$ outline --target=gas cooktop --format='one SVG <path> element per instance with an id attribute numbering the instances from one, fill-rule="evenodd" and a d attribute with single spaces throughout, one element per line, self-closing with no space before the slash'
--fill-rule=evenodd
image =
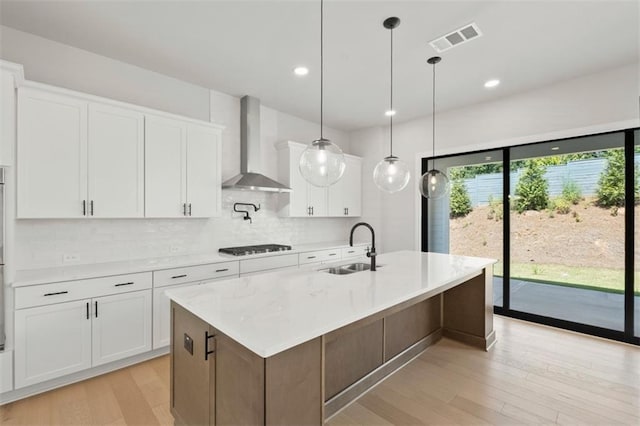
<path id="1" fill-rule="evenodd" d="M 256 245 L 235 247 L 221 248 L 220 247 L 219 252 L 236 256 L 248 255 L 253 254 L 272 252 L 283 251 L 287 251 L 292 249 L 292 247 L 288 245 L 272 244 L 264 244 L 260 245 Z"/>

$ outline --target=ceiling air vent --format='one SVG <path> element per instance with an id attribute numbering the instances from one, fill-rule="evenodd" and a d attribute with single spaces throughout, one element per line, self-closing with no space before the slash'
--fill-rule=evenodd
<path id="1" fill-rule="evenodd" d="M 460 45 L 477 38 L 481 36 L 482 34 L 478 27 L 475 23 L 471 23 L 452 32 L 429 42 L 430 45 L 439 53 Z"/>

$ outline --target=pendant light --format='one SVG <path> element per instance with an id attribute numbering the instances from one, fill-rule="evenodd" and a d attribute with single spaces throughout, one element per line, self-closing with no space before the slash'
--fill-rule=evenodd
<path id="1" fill-rule="evenodd" d="M 299 169 L 303 177 L 311 184 L 318 187 L 327 187 L 335 183 L 343 176 L 346 166 L 344 155 L 341 149 L 329 140 L 323 137 L 323 21 L 324 17 L 323 8 L 323 0 L 321 0 L 320 5 L 320 98 L 320 138 L 312 142 L 305 150 L 302 154 L 299 160 Z"/>
<path id="2" fill-rule="evenodd" d="M 379 162 L 376 166 L 373 173 L 373 178 L 375 183 L 379 189 L 388 193 L 394 193 L 403 190 L 408 184 L 410 177 L 410 172 L 408 166 L 397 157 L 393 155 L 393 116 L 395 113 L 393 109 L 393 30 L 398 27 L 400 23 L 400 19 L 396 17 L 389 17 L 383 22 L 383 26 L 390 31 L 390 107 L 388 113 L 390 121 L 389 127 L 390 135 L 390 154 Z"/>
<path id="3" fill-rule="evenodd" d="M 450 184 L 449 180 L 446 174 L 436 169 L 435 164 L 435 125 L 436 105 L 435 101 L 436 97 L 436 64 L 440 62 L 441 58 L 437 56 L 428 59 L 428 63 L 433 65 L 433 89 L 432 112 L 432 120 L 433 168 L 422 175 L 419 188 L 423 197 L 430 199 L 437 199 L 442 197 L 449 192 Z"/>

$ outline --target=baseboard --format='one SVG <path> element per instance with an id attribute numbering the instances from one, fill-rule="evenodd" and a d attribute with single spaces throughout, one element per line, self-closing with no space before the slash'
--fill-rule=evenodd
<path id="1" fill-rule="evenodd" d="M 469 334 L 456 330 L 449 329 L 445 328 L 443 332 L 444 337 L 450 338 L 457 341 L 476 347 L 480 348 L 486 351 L 489 351 L 496 341 L 495 330 L 493 330 L 485 337 L 481 337 Z"/>
<path id="2" fill-rule="evenodd" d="M 442 335 L 442 329 L 439 329 L 422 339 L 391 359 L 327 401 L 324 406 L 325 420 L 327 420 L 385 378 L 405 365 L 423 352 L 427 348 L 441 339 Z"/>
<path id="3" fill-rule="evenodd" d="M 126 367 L 168 354 L 170 350 L 169 346 L 148 352 L 89 369 L 26 387 L 0 394 L 0 405 L 2 405 L 38 394 L 97 376 Z"/>

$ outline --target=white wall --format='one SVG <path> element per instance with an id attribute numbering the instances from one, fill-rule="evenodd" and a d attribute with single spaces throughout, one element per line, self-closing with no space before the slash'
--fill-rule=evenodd
<path id="1" fill-rule="evenodd" d="M 209 219 L 135 220 L 21 220 L 15 221 L 15 267 L 21 269 L 61 266 L 63 254 L 79 254 L 79 263 L 103 262 L 216 251 L 219 247 L 266 242 L 297 244 L 338 240 L 346 241 L 353 219 L 279 218 L 276 213 L 278 195 L 236 191 L 223 191 L 222 217 Z M 25 78 L 84 92 L 226 125 L 223 135 L 223 180 L 233 176 L 240 171 L 240 103 L 238 98 L 39 37 L 5 27 L 0 27 L 0 58 L 25 65 Z M 318 137 L 320 125 L 262 106 L 261 114 L 262 163 L 265 174 L 272 177 L 277 175 L 275 143 L 284 140 L 308 142 Z M 233 202 L 250 202 L 262 205 L 262 209 L 253 216 L 253 224 L 244 221 L 241 214 L 232 213 Z M 349 136 L 344 132 L 325 128 L 326 134 L 349 153 Z"/>
<path id="2" fill-rule="evenodd" d="M 639 125 L 639 102 L 640 84 L 638 63 L 562 82 L 533 91 L 437 114 L 436 155 L 458 153 L 594 133 Z M 419 227 L 415 225 L 419 217 L 420 200 L 415 171 L 407 189 L 397 194 L 387 195 L 377 190 L 367 169 L 363 181 L 369 205 L 379 205 L 376 218 L 370 219 L 380 224 L 381 250 L 419 249 Z M 431 115 L 394 126 L 394 153 L 409 164 L 414 170 L 422 157 L 431 156 Z M 352 133 L 350 142 L 352 151 L 366 157 L 365 161 L 374 163 L 381 159 L 380 149 L 387 150 L 388 138 L 388 128 L 364 130 Z M 381 138 L 371 138 L 371 131 L 385 135 Z"/>

